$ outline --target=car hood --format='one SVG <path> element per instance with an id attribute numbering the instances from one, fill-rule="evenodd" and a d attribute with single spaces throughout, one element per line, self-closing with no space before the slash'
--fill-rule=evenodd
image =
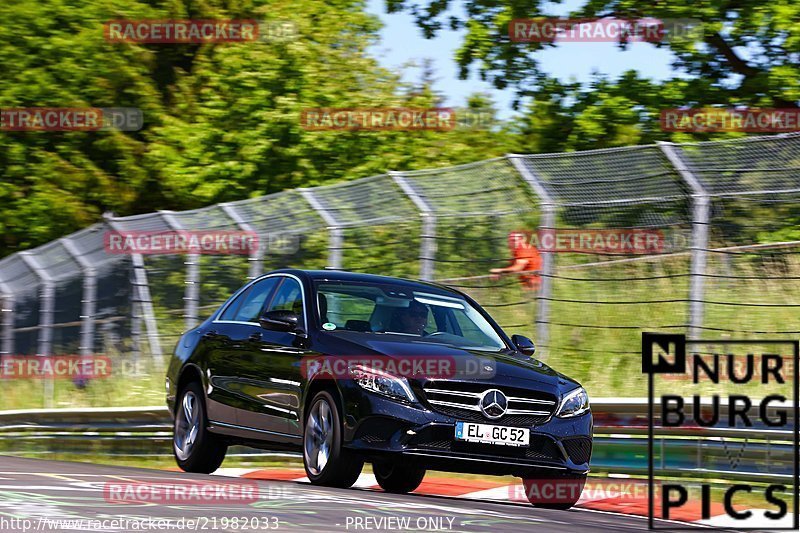
<path id="1" fill-rule="evenodd" d="M 391 359 L 396 366 L 405 358 L 412 360 L 422 357 L 439 358 L 446 363 L 452 362 L 457 370 L 456 375 L 418 376 L 421 378 L 447 378 L 470 381 L 499 381 L 522 386 L 533 386 L 536 382 L 540 387 L 552 390 L 579 385 L 575 381 L 559 373 L 535 358 L 510 350 L 490 351 L 460 348 L 455 346 L 415 339 L 402 339 L 392 336 L 383 337 L 367 336 L 358 333 L 341 331 L 333 335 L 331 346 L 337 348 L 325 350 L 328 354 L 348 357 L 373 356 L 377 355 Z M 435 366 L 432 368 L 448 368 Z"/>

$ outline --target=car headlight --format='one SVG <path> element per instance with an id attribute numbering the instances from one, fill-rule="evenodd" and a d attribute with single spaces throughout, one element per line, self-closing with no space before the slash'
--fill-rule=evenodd
<path id="1" fill-rule="evenodd" d="M 349 370 L 351 375 L 356 383 L 366 390 L 373 392 L 392 398 L 411 402 L 415 402 L 415 397 L 408 384 L 406 379 L 388 373 L 365 365 L 353 365 Z"/>
<path id="2" fill-rule="evenodd" d="M 588 393 L 581 386 L 565 395 L 561 402 L 555 416 L 563 418 L 578 416 L 587 412 L 590 408 Z"/>

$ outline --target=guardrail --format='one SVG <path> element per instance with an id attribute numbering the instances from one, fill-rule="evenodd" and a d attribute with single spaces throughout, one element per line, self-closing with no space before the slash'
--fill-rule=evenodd
<path id="1" fill-rule="evenodd" d="M 0 411 L 0 453 L 155 456 L 171 456 L 172 423 L 167 408 L 162 406 L 131 408 L 100 408 Z M 756 481 L 792 480 L 794 465 L 794 431 L 756 427 L 745 429 L 721 427 L 682 427 L 678 428 L 659 428 L 655 431 L 654 452 L 654 467 L 657 475 Z M 599 398 L 591 402 L 595 419 L 595 442 L 591 464 L 593 471 L 607 473 L 646 474 L 648 451 L 648 408 L 646 398 Z M 768 411 L 768 416 L 774 416 L 780 408 L 786 411 L 788 420 L 794 420 L 794 408 L 786 404 L 775 404 Z M 237 455 L 267 456 L 271 454 L 245 447 L 238 447 L 233 451 Z"/>

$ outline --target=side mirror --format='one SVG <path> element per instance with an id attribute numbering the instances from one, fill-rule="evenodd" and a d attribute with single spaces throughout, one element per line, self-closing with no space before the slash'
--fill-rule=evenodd
<path id="1" fill-rule="evenodd" d="M 265 313 L 259 320 L 260 325 L 265 329 L 275 331 L 286 332 L 290 332 L 294 331 L 298 328 L 299 316 L 291 311 L 285 310 L 273 310 Z"/>
<path id="2" fill-rule="evenodd" d="M 524 336 L 520 335 L 513 335 L 511 339 L 514 345 L 518 351 L 526 355 L 533 355 L 535 352 L 535 346 L 532 340 Z"/>

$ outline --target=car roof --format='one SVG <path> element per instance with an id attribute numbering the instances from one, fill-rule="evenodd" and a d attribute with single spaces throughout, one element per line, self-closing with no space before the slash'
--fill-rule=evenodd
<path id="1" fill-rule="evenodd" d="M 372 274 L 359 273 L 335 269 L 318 270 L 296 269 L 281 269 L 270 272 L 269 274 L 282 273 L 292 274 L 300 276 L 305 276 L 310 279 L 315 281 L 319 280 L 382 283 L 390 283 L 414 287 L 424 287 L 453 294 L 461 294 L 458 290 L 440 284 L 418 280 Z"/>

